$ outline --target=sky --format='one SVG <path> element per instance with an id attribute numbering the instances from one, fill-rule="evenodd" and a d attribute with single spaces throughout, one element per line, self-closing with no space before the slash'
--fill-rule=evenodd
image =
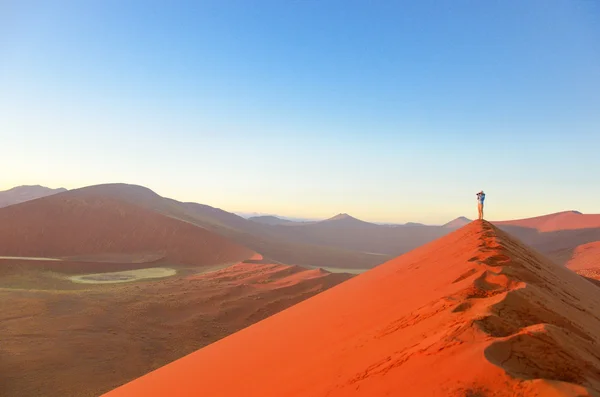
<path id="1" fill-rule="evenodd" d="M 588 214 L 600 212 L 600 2 L 579 0 L 401 1 L 307 0 L 149 1 L 52 1 L 0 0 L 0 190 L 27 183 L 72 189 L 102 183 L 124 182 L 146 186 L 162 195 L 185 201 L 195 201 L 232 211 L 265 213 L 320 219 L 344 212 L 368 221 L 442 223 L 461 215 L 473 218 L 477 214 L 475 194 L 482 189 L 486 192 L 486 218 L 493 220 L 521 218 L 574 209 Z"/>

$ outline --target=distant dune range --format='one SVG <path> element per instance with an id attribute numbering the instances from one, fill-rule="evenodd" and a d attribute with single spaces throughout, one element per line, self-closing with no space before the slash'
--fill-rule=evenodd
<path id="1" fill-rule="evenodd" d="M 330 245 L 326 242 L 319 244 L 314 244 L 315 239 L 296 239 L 296 235 L 292 231 L 290 236 L 275 226 L 257 223 L 228 212 L 202 204 L 192 203 L 184 203 L 162 197 L 147 188 L 133 185 L 117 184 L 92 186 L 68 192 L 72 194 L 81 194 L 113 199 L 157 212 L 172 218 L 192 224 L 225 237 L 234 242 L 260 253 L 270 260 L 277 262 L 289 264 L 350 268 L 366 268 L 375 266 L 385 260 L 389 256 L 358 251 Z"/>
<path id="2" fill-rule="evenodd" d="M 160 197 L 148 189 L 125 185 L 102 185 L 97 188 L 142 204 L 171 216 L 186 220 L 227 237 L 262 254 L 269 259 L 283 263 L 314 266 L 367 269 L 443 236 L 471 221 L 467 218 L 460 217 L 442 226 L 412 224 L 408 225 L 380 225 L 359 220 L 347 214 L 340 214 L 327 220 L 316 222 L 295 222 L 279 224 L 271 219 L 269 224 L 263 224 L 243 218 L 222 210 L 195 203 L 182 203 Z M 574 211 L 569 211 L 523 220 L 492 222 L 517 237 L 524 242 L 561 264 L 566 265 L 580 245 L 600 240 L 600 215 L 579 213 Z"/>
<path id="3" fill-rule="evenodd" d="M 366 396 L 370 397 L 395 395 L 443 397 L 503 396 L 600 396 L 600 290 L 596 286 L 524 245 L 520 241 L 487 222 L 475 221 L 466 226 L 311 298 L 108 393 L 106 397 L 207 395 L 213 397 L 256 396 Z"/>
<path id="4" fill-rule="evenodd" d="M 466 217 L 460 217 L 442 226 L 431 226 L 412 223 L 404 225 L 382 225 L 361 221 L 347 214 L 340 214 L 328 220 L 311 222 L 296 222 L 271 216 L 263 216 L 247 219 L 217 208 L 195 203 L 185 203 L 162 197 L 150 190 L 140 186 L 120 184 L 108 184 L 84 188 L 70 193 L 110 198 L 135 205 L 200 227 L 220 235 L 240 245 L 260 253 L 273 262 L 332 268 L 355 269 L 368 269 L 440 237 L 470 222 Z M 568 211 L 533 218 L 508 221 L 493 221 L 492 223 L 509 232 L 558 263 L 567 265 L 581 245 L 600 241 L 600 215 L 582 214 L 575 211 Z"/>
<path id="5" fill-rule="evenodd" d="M 300 224 L 293 228 L 286 224 L 277 224 L 271 221 L 278 232 L 293 241 L 301 241 L 313 244 L 325 244 L 346 249 L 355 249 L 363 252 L 382 253 L 382 262 L 389 256 L 402 254 L 445 235 L 458 228 L 467 224 L 471 221 L 464 217 L 460 217 L 442 226 L 408 225 L 378 225 L 361 221 L 346 214 L 341 214 L 331 219 L 319 222 Z M 585 247 L 583 245 L 600 241 L 600 215 L 592 214 L 583 214 L 573 211 L 569 211 L 532 218 L 510 221 L 492 221 L 494 225 L 514 235 L 530 246 L 543 253 L 556 262 L 579 272 L 588 277 L 599 278 L 600 262 L 595 251 Z"/>

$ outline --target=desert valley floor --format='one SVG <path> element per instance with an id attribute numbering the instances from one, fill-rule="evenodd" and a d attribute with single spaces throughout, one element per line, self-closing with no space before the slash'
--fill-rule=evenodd
<path id="1" fill-rule="evenodd" d="M 168 363 L 297 303 L 349 278 L 347 274 L 335 274 L 285 265 L 258 263 L 241 263 L 219 270 L 205 271 L 191 268 L 177 269 L 178 274 L 167 278 L 115 284 L 83 284 L 70 281 L 69 276 L 53 271 L 20 270 L 19 275 L 5 276 L 0 281 L 0 320 L 2 335 L 0 370 L 1 375 L 0 396 L 96 396 Z M 8 267 L 7 261 L 0 261 L 1 266 Z"/>

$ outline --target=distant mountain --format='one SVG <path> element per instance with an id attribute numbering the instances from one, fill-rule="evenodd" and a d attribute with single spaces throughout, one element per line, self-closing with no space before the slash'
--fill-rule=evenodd
<path id="1" fill-rule="evenodd" d="M 380 258 L 380 264 L 393 255 L 399 255 L 452 231 L 438 226 L 407 225 L 382 225 L 363 221 L 343 212 L 331 218 L 318 222 L 302 224 L 292 227 L 280 225 L 271 226 L 277 229 L 278 234 L 289 240 L 305 244 L 320 245 L 370 254 Z"/>
<path id="2" fill-rule="evenodd" d="M 380 225 L 372 223 L 363 221 L 356 218 L 346 213 L 341 213 L 323 221 L 317 222 L 317 224 L 324 225 L 340 227 L 357 226 L 373 226 L 375 227 Z"/>
<path id="3" fill-rule="evenodd" d="M 341 213 L 325 220 L 331 221 L 344 220 L 352 219 L 355 220 L 357 219 L 353 217 L 346 213 Z"/>
<path id="4" fill-rule="evenodd" d="M 406 226 L 425 226 L 424 224 L 420 223 L 413 222 L 409 222 L 403 225 Z"/>
<path id="5" fill-rule="evenodd" d="M 275 217 L 280 219 L 298 223 L 315 222 L 320 221 L 323 219 L 298 217 L 284 216 L 276 214 L 269 213 L 247 212 L 232 212 L 235 214 L 246 219 L 256 218 L 261 217 Z"/>
<path id="6" fill-rule="evenodd" d="M 456 228 L 460 228 L 473 221 L 463 216 L 461 216 L 443 225 L 442 227 L 447 228 L 455 229 Z"/>
<path id="7" fill-rule="evenodd" d="M 240 212 L 234 211 L 233 213 L 237 215 L 246 219 L 253 218 L 251 217 L 270 216 L 276 216 L 272 214 L 253 212 Z"/>
<path id="8" fill-rule="evenodd" d="M 38 185 L 23 185 L 25 186 L 20 186 L 4 191 L 0 191 L 0 208 L 25 202 L 59 193 L 67 191 L 67 189 L 61 188 L 54 189 Z"/>
<path id="9" fill-rule="evenodd" d="M 248 220 L 259 223 L 270 225 L 286 225 L 298 223 L 296 222 L 274 216 L 254 216 L 256 217 L 252 217 L 248 218 Z"/>
<path id="10" fill-rule="evenodd" d="M 93 257 L 113 254 L 144 257 L 149 256 L 160 258 L 164 263 L 206 266 L 239 261 L 251 258 L 255 254 L 252 250 L 230 241 L 226 238 L 196 225 L 131 202 L 140 200 L 151 191 L 140 187 L 123 188 L 117 185 L 100 187 L 96 186 L 68 191 L 0 209 L 0 256 L 13 256 L 61 258 L 82 256 Z M 117 197 L 116 191 L 121 191 L 124 197 L 129 195 L 129 200 Z"/>

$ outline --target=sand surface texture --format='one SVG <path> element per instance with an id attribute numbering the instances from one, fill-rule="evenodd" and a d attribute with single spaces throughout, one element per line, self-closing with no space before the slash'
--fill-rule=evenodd
<path id="1" fill-rule="evenodd" d="M 261 396 L 441 396 L 600 396 L 600 289 L 568 269 L 553 263 L 487 222 L 475 221 L 452 233 L 363 274 L 108 393 L 107 397 L 204 395 L 214 397 Z"/>

